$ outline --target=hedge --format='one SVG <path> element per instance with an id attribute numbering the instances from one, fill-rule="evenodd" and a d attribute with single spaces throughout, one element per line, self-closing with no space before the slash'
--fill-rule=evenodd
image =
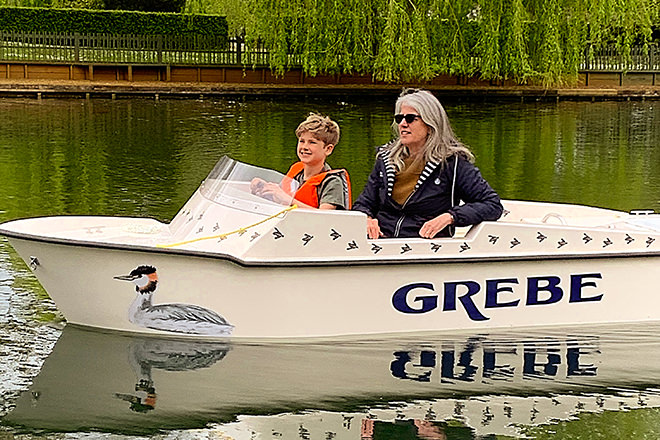
<path id="1" fill-rule="evenodd" d="M 0 7 L 0 31 L 26 32 L 75 33 L 129 34 L 138 35 L 206 35 L 223 37 L 227 38 L 228 32 L 226 17 L 211 15 L 139 12 L 119 11 L 109 11 L 74 9 L 28 8 L 14 7 Z"/>

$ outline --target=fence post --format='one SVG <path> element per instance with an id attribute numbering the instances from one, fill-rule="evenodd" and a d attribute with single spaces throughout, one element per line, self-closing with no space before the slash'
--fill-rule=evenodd
<path id="1" fill-rule="evenodd" d="M 74 60 L 76 63 L 80 62 L 80 35 L 78 32 L 74 33 Z"/>
<path id="2" fill-rule="evenodd" d="M 236 63 L 240 65 L 241 63 L 242 65 L 242 52 L 243 38 L 239 36 L 238 35 L 235 39 L 236 43 Z"/>
<path id="3" fill-rule="evenodd" d="M 585 50 L 585 70 L 590 70 L 591 68 L 590 58 L 591 56 L 591 44 L 588 44 Z"/>
<path id="4" fill-rule="evenodd" d="M 162 65 L 163 55 L 163 39 L 162 35 L 158 34 L 156 38 L 157 48 L 157 62 Z"/>

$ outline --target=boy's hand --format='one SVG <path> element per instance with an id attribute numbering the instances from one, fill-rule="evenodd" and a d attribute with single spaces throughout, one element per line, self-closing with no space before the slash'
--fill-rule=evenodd
<path id="1" fill-rule="evenodd" d="M 268 182 L 264 182 L 263 186 L 257 194 L 262 197 L 267 198 L 275 202 L 286 205 L 290 205 L 293 199 L 292 196 L 287 193 L 277 184 Z"/>
<path id="2" fill-rule="evenodd" d="M 253 178 L 250 184 L 250 189 L 251 193 L 257 195 L 261 196 L 260 192 L 264 189 L 263 188 L 266 182 L 263 179 L 256 177 L 254 178 Z"/>

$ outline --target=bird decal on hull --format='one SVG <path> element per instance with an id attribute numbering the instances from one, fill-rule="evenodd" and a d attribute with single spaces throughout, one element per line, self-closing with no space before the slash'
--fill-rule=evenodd
<path id="1" fill-rule="evenodd" d="M 114 279 L 135 283 L 137 296 L 129 308 L 128 318 L 130 322 L 142 327 L 157 330 L 187 334 L 214 336 L 228 336 L 232 333 L 234 326 L 227 322 L 225 318 L 213 311 L 197 305 L 176 303 L 168 304 L 153 304 L 152 298 L 158 283 L 158 278 L 155 267 L 141 264 L 127 275 L 115 276 Z"/>

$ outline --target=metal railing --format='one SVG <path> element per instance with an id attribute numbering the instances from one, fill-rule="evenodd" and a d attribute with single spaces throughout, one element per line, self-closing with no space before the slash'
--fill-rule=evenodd
<path id="1" fill-rule="evenodd" d="M 267 63 L 267 53 L 264 49 L 247 50 L 244 42 L 235 40 L 227 41 L 224 37 L 197 35 L 182 35 L 178 36 L 156 35 L 71 34 L 0 32 L 0 61 L 50 62 L 59 63 L 158 64 L 187 64 L 208 65 L 263 64 Z"/>
<path id="2" fill-rule="evenodd" d="M 169 36 L 165 35 L 60 34 L 50 33 L 25 33 L 0 31 L 0 61 L 75 63 L 196 65 L 269 66 L 269 54 L 264 45 L 258 42 L 248 44 L 241 39 L 226 39 L 222 37 L 198 35 Z M 649 45 L 645 47 L 633 47 L 629 57 L 623 57 L 615 47 L 596 50 L 590 49 L 586 50 L 580 66 L 580 70 L 603 71 L 660 71 L 660 50 L 657 45 Z M 301 62 L 299 56 L 291 55 L 290 64 L 293 68 Z M 479 59 L 474 59 L 475 64 L 479 64 Z"/>
<path id="3" fill-rule="evenodd" d="M 584 59 L 580 66 L 581 70 L 604 71 L 660 71 L 660 47 L 656 44 L 649 44 L 647 47 L 633 46 L 628 57 L 624 56 L 616 47 L 608 47 L 596 50 L 589 48 L 585 51 Z"/>

